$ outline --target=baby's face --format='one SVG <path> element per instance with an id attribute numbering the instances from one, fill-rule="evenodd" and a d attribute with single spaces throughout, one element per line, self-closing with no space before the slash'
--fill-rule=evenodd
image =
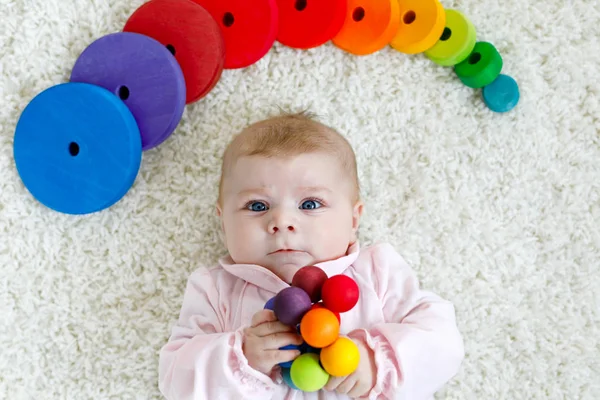
<path id="1" fill-rule="evenodd" d="M 223 204 L 217 211 L 221 218 L 227 248 L 234 262 L 241 264 L 257 264 L 269 269 L 289 284 L 295 272 L 302 267 L 337 258 L 346 254 L 349 245 L 354 242 L 362 209 L 360 201 L 354 205 L 352 180 L 345 174 L 337 159 L 324 153 L 311 153 L 288 158 L 267 158 L 260 156 L 243 157 L 237 160 L 223 183 Z"/>

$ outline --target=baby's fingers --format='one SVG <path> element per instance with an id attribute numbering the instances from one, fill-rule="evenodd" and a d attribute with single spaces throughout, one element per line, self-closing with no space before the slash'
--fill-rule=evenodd
<path id="1" fill-rule="evenodd" d="M 284 324 L 278 321 L 271 321 L 269 322 L 265 322 L 255 327 L 251 328 L 254 335 L 261 337 L 270 336 L 268 335 L 283 333 L 296 333 L 295 329 Z"/>
<path id="2" fill-rule="evenodd" d="M 251 325 L 252 327 L 256 327 L 263 323 L 277 321 L 277 317 L 276 317 L 274 312 L 270 310 L 266 309 L 258 312 L 254 314 L 251 321 Z"/>
<path id="3" fill-rule="evenodd" d="M 303 343 L 302 338 L 298 335 L 294 333 L 285 332 L 283 333 L 278 333 L 269 335 L 262 338 L 264 340 L 263 345 L 265 350 L 276 350 L 288 345 L 299 345 Z"/>
<path id="4" fill-rule="evenodd" d="M 330 391 L 335 391 L 346 378 L 345 376 L 339 377 L 330 376 L 330 377 L 327 383 L 324 388 L 325 390 Z"/>
<path id="5" fill-rule="evenodd" d="M 268 350 L 264 353 L 268 359 L 268 362 L 273 364 L 273 365 L 286 362 L 295 360 L 301 353 L 299 350 Z"/>

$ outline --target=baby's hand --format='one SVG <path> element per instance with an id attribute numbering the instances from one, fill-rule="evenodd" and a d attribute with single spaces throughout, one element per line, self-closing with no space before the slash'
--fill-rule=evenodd
<path id="1" fill-rule="evenodd" d="M 368 395 L 376 383 L 377 371 L 373 351 L 361 340 L 354 340 L 359 350 L 360 356 L 359 365 L 355 372 L 348 376 L 344 377 L 335 377 L 331 376 L 325 387 L 326 390 L 348 395 L 351 398 L 360 398 Z"/>
<path id="2" fill-rule="evenodd" d="M 294 360 L 301 353 L 297 350 L 279 350 L 279 348 L 292 344 L 299 345 L 303 343 L 301 336 L 297 334 L 295 329 L 284 324 L 278 321 L 273 311 L 266 309 L 258 312 L 252 317 L 251 327 L 244 330 L 245 337 L 242 348 L 250 366 L 266 375 L 269 375 L 274 366 L 280 363 Z"/>

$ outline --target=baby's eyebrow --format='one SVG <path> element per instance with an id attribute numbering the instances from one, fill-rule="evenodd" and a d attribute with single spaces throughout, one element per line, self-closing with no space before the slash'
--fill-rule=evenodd
<path id="1" fill-rule="evenodd" d="M 333 191 L 332 190 L 326 187 L 320 186 L 309 186 L 305 187 L 301 187 L 298 189 L 304 192 L 327 192 L 331 193 Z"/>
<path id="2" fill-rule="evenodd" d="M 242 190 L 237 193 L 237 196 L 245 197 L 253 194 L 258 194 L 265 195 L 267 194 L 267 190 L 264 188 L 252 188 L 248 189 Z"/>

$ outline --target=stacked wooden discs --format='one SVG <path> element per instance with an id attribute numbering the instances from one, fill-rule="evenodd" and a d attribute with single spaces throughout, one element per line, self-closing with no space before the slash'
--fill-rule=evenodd
<path id="1" fill-rule="evenodd" d="M 23 111 L 15 129 L 14 154 L 17 170 L 25 186 L 38 201 L 56 211 L 69 214 L 85 214 L 100 211 L 118 202 L 131 188 L 139 171 L 143 152 L 158 146 L 170 137 L 180 122 L 185 106 L 204 98 L 217 84 L 224 69 L 247 68 L 266 55 L 276 41 L 293 48 L 310 49 L 331 42 L 341 49 L 355 55 L 372 54 L 388 46 L 407 54 L 421 53 L 440 66 L 451 66 L 462 83 L 474 89 L 482 88 L 484 103 L 495 112 L 510 111 L 519 102 L 519 89 L 514 79 L 502 74 L 502 58 L 494 46 L 487 42 L 477 42 L 475 29 L 470 21 L 458 11 L 443 8 L 439 0 L 254 0 L 149 0 L 132 14 L 121 32 L 109 34 L 91 43 L 82 53 L 73 67 L 70 81 L 48 88 L 34 98 Z"/>

